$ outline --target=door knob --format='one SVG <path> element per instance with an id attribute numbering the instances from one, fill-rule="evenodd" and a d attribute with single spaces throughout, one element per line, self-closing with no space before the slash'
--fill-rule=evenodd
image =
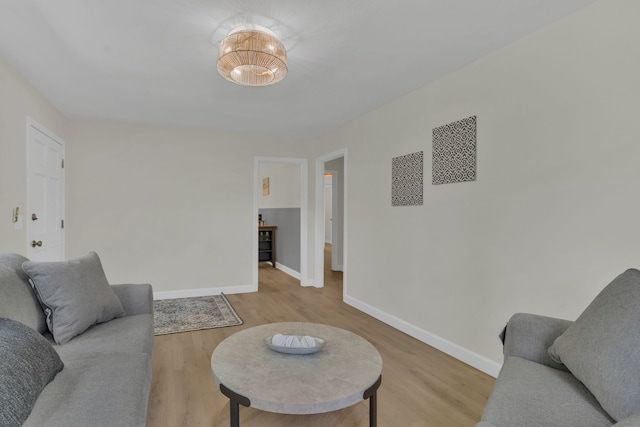
<path id="1" fill-rule="evenodd" d="M 31 243 L 31 246 L 35 248 L 37 245 L 37 247 L 41 247 L 42 245 L 42 241 L 37 241 L 33 240 Z"/>
<path id="2" fill-rule="evenodd" d="M 31 218 L 33 221 L 38 220 L 37 215 L 34 213 L 33 213 Z"/>

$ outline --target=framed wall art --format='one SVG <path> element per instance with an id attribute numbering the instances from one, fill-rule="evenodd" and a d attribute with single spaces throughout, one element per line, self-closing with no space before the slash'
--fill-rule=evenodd
<path id="1" fill-rule="evenodd" d="M 433 129 L 432 140 L 432 185 L 472 181 L 476 179 L 476 115 L 438 127 Z"/>
<path id="2" fill-rule="evenodd" d="M 392 206 L 414 206 L 423 204 L 423 151 L 418 152 L 393 158 L 392 161 Z"/>

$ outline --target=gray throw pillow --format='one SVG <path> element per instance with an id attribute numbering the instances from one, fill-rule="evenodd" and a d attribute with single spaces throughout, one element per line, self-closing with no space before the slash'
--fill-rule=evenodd
<path id="1" fill-rule="evenodd" d="M 104 273 L 99 257 L 95 252 L 90 252 L 87 256 L 64 262 L 39 262 L 27 261 L 23 263 L 23 268 L 29 277 L 30 282 L 45 312 L 48 327 L 56 343 L 63 344 L 95 324 L 105 322 L 124 314 L 124 310 L 121 302 L 109 284 Z"/>
<path id="2" fill-rule="evenodd" d="M 578 318 L 549 348 L 549 355 L 556 361 L 564 364 L 593 394 L 606 412 L 614 419 L 618 421 L 640 411 L 640 270 L 629 269 L 617 277 L 606 287 L 600 293 Z"/>
<path id="3" fill-rule="evenodd" d="M 38 397 L 44 388 L 63 368 L 63 362 L 47 340 L 36 331 L 17 321 L 3 318 L 0 321 L 0 426 L 7 427 L 20 427 L 28 417 Z"/>

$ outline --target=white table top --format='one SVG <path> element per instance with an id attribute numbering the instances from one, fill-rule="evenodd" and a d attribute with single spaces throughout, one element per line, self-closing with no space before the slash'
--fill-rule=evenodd
<path id="1" fill-rule="evenodd" d="M 382 359 L 379 353 L 368 341 L 348 331 L 325 325 L 309 323 L 272 323 L 243 330 L 227 338 L 216 347 L 211 358 L 212 374 L 217 384 L 223 384 L 232 391 L 248 398 L 251 403 L 251 407 L 271 412 L 290 414 L 310 414 L 327 412 L 347 407 L 362 400 L 364 392 L 379 379 L 382 369 Z M 327 340 L 325 347 L 317 353 L 306 355 L 283 354 L 270 350 L 262 340 L 277 333 L 288 335 L 308 335 Z"/>

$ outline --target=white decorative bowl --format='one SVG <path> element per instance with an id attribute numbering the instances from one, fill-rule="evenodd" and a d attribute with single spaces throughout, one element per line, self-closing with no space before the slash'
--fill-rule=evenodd
<path id="1" fill-rule="evenodd" d="M 319 351 L 325 346 L 326 342 L 324 339 L 314 337 L 316 345 L 312 347 L 289 347 L 279 346 L 272 344 L 272 340 L 273 336 L 269 336 L 264 338 L 264 342 L 267 347 L 272 350 L 280 353 L 302 355 L 311 354 L 315 353 Z M 297 336 L 299 340 L 303 336 Z"/>

